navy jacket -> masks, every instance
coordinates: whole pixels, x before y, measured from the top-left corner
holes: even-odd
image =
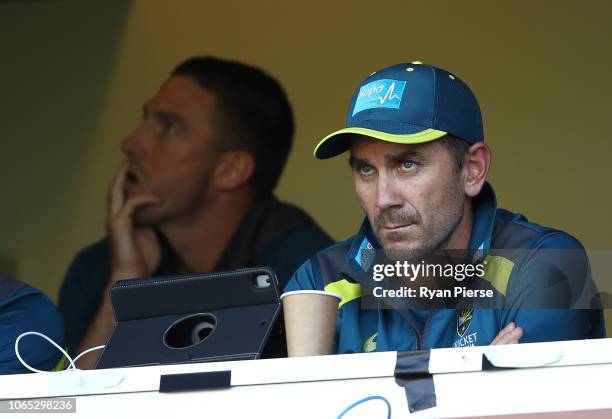
[[[367,219],[355,236],[320,252],[301,266],[291,279],[285,291],[312,289],[330,291],[342,297],[338,314],[335,347],[337,353],[422,349],[480,345],[488,345],[508,323],[513,322],[525,330],[521,342],[533,342],[605,337],[603,310],[595,303],[596,289],[591,279],[588,259],[581,244],[573,237],[561,231],[531,223],[522,215],[497,208],[493,188],[487,183],[474,202],[474,221],[469,247],[474,260],[483,262],[486,268],[484,276],[477,281],[476,289],[492,290],[493,298],[477,298],[452,307],[418,309],[411,305],[407,298],[388,301],[384,298],[372,299],[373,288],[377,285],[373,280],[372,267],[363,253],[379,247]],[[362,305],[367,297],[370,305]]]

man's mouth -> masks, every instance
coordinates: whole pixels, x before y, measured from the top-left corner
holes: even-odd
[[[132,167],[131,166],[125,174],[124,185],[124,193],[130,195],[136,193],[140,193],[144,192],[145,185],[144,178],[139,172]]]
[[[136,183],[140,183],[140,178],[136,172],[134,170],[130,169],[126,174],[126,182],[136,184]]]
[[[385,231],[392,232],[399,231],[403,229],[407,228],[413,225],[413,223],[408,223],[410,224],[404,224],[392,225],[382,226],[382,229]]]

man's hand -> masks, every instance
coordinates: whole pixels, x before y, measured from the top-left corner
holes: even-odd
[[[152,228],[135,228],[133,220],[133,213],[140,206],[159,203],[161,199],[152,195],[139,195],[126,198],[123,190],[127,171],[127,161],[120,168],[112,183],[109,195],[109,205],[107,219],[107,230],[110,247],[111,261],[111,281],[110,286],[119,279],[134,278],[151,275],[158,267],[161,257],[161,248]]]
[[[512,322],[502,329],[491,343],[491,345],[517,344],[519,343],[520,338],[522,338],[524,332],[521,327],[516,327],[514,323]]]
[[[135,278],[151,275],[158,267],[161,257],[161,247],[152,228],[137,228],[133,221],[133,212],[140,206],[159,203],[161,199],[152,195],[140,195],[126,198],[123,190],[127,171],[127,163],[124,163],[120,168],[111,185],[109,196],[109,203],[107,219],[107,230],[110,249],[111,277],[102,297],[101,304],[78,349],[79,353],[92,347],[105,344],[108,340],[114,327],[114,318],[109,296],[109,290],[119,279]],[[89,369],[94,367],[101,352],[93,352],[85,355],[78,361],[77,366],[82,369]]]

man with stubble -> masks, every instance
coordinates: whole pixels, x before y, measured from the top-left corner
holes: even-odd
[[[145,102],[141,121],[120,145],[125,158],[111,185],[108,202],[107,237],[80,252],[70,266],[60,292],[59,306],[65,322],[69,350],[74,353],[106,343],[115,325],[108,291],[118,280],[180,273],[217,271],[256,266],[271,266],[278,275],[280,290],[303,260],[331,243],[330,239],[305,212],[295,207],[278,201],[273,195],[292,144],[294,126],[291,108],[285,93],[277,81],[259,69],[240,63],[206,57],[189,59],[178,66],[151,99]],[[285,352],[282,330],[277,327],[266,349],[266,356],[282,356]],[[79,368],[92,368],[100,354],[91,353],[82,358]]]

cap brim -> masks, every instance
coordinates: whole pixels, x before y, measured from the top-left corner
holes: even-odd
[[[416,144],[423,143],[435,140],[447,135],[447,132],[437,130],[429,128],[419,132],[411,134],[393,134],[366,128],[352,127],[354,128],[345,128],[337,131],[327,136],[318,143],[314,150],[314,156],[319,159],[327,159],[341,154],[349,149],[351,137],[355,135],[362,135],[389,142],[404,144]]]

